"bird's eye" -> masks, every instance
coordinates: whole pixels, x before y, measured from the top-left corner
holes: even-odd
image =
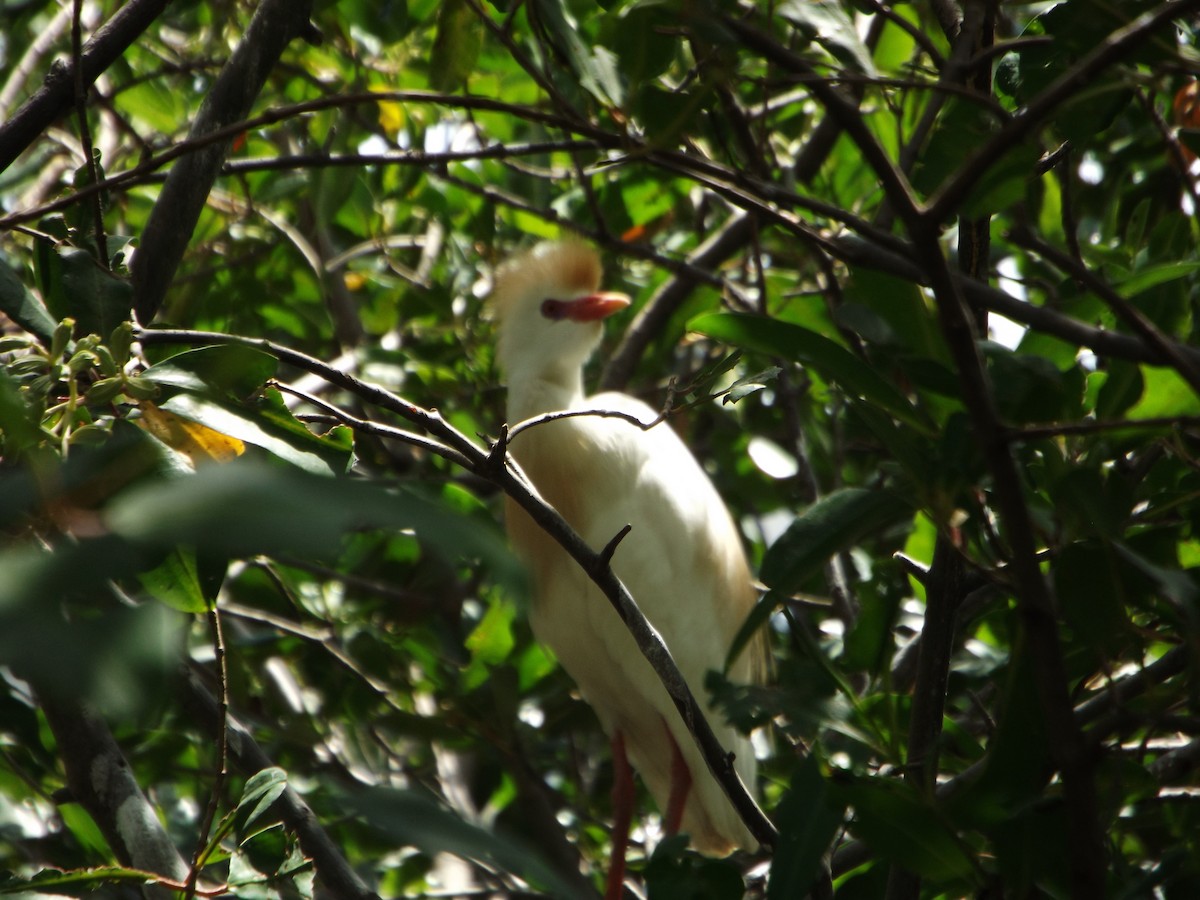
[[[541,306],[541,313],[545,318],[556,321],[565,318],[567,314],[567,305],[564,301],[553,299],[545,299]]]

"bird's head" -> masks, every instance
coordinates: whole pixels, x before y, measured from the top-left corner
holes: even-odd
[[[544,242],[502,264],[496,274],[492,302],[499,329],[497,360],[511,382],[519,374],[549,379],[578,377],[578,372],[601,338],[602,320],[629,305],[630,299],[624,294],[598,291],[602,269],[597,254],[586,245],[570,242]]]

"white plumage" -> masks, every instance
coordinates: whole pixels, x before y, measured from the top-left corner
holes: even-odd
[[[754,604],[754,592],[738,532],[708,477],[666,422],[645,430],[616,417],[585,416],[562,419],[521,431],[509,449],[541,494],[595,550],[602,549],[627,522],[633,527],[611,560],[614,570],[664,640],[698,700],[707,707],[704,680],[708,669],[722,670],[733,639]],[[671,798],[673,760],[681,758],[691,779],[679,824],[698,850],[716,855],[757,845],[708,769],[665,690],[607,600],[560,547],[511,502],[507,508],[508,529],[515,548],[532,570],[535,592],[530,616],[535,635],[553,650],[611,736],[622,735],[630,760],[665,815]],[[603,318],[629,304],[625,296],[599,292],[600,266],[594,251],[577,243],[544,243],[505,264],[497,274],[493,298],[499,324],[498,361],[507,378],[509,426],[543,413],[564,410],[617,410],[651,423],[658,415],[644,403],[618,392],[584,396],[581,368],[600,341]],[[751,743],[710,710],[710,723],[724,747],[736,754],[736,769],[752,791],[757,768]],[[753,640],[731,669],[733,681],[758,681],[764,666],[763,643]]]

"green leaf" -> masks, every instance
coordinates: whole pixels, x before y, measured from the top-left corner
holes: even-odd
[[[861,74],[872,76],[876,74],[871,55],[859,37],[857,28],[849,15],[836,0],[787,0],[777,8],[779,15],[796,25],[801,32],[824,47],[838,60]]]
[[[377,788],[356,793],[349,798],[349,804],[366,823],[385,834],[389,840],[402,846],[413,846],[430,855],[445,852],[461,858],[477,860],[520,876],[533,885],[557,897],[574,897],[578,891],[546,863],[538,851],[515,840],[470,824],[428,796],[411,791]]]
[[[566,58],[578,77],[580,85],[604,105],[624,106],[624,90],[615,63],[616,57],[604,47],[591,48],[582,41],[577,23],[572,22],[562,0],[531,0],[531,11],[545,28],[556,50]]]
[[[515,608],[507,603],[498,601],[491,604],[484,616],[466,639],[465,645],[474,658],[490,665],[494,665],[504,661],[513,648],[514,644],[511,628],[515,615]]]
[[[1187,277],[1200,270],[1200,261],[1173,261],[1172,262],[1150,265],[1140,269],[1116,284],[1117,291],[1123,298],[1130,299],[1156,286]]]
[[[27,287],[4,259],[0,255],[0,312],[6,315],[24,329],[38,337],[44,344],[48,344],[54,332],[57,323],[40,300]]]
[[[46,257],[51,288],[46,295],[46,302],[51,316],[57,319],[74,318],[77,324],[76,331],[78,335],[108,335],[119,325],[130,318],[132,307],[132,288],[127,281],[102,268],[88,251],[63,244]]]
[[[673,900],[678,897],[693,900],[741,900],[745,894],[745,886],[739,867],[727,860],[710,859],[688,852],[687,835],[678,834],[667,837],[658,843],[644,870],[647,900]]]
[[[450,92],[465,89],[470,75],[474,72],[483,41],[483,25],[466,0],[441,0],[430,61],[430,84],[436,90]]]
[[[184,618],[161,605],[111,606],[112,582],[131,579],[148,564],[148,555],[116,536],[108,535],[64,545],[51,551],[19,546],[0,552],[0,663],[36,683],[40,691],[52,691],[74,699],[82,697],[110,716],[129,716],[159,700],[158,691],[168,683],[167,674],[182,662]],[[85,612],[79,615],[64,616],[64,603]]]
[[[37,445],[43,436],[40,427],[40,412],[34,411],[27,405],[26,396],[22,393],[18,384],[0,367],[0,444],[5,456],[15,460],[25,451]],[[0,523],[5,519],[0,513]]]
[[[843,820],[845,808],[833,800],[830,785],[822,775],[816,758],[810,753],[794,770],[789,788],[774,812],[774,819],[780,834],[779,843],[775,846],[767,887],[767,900],[787,900],[807,896],[819,872],[822,858],[830,846]]]
[[[1200,399],[1189,383],[1174,369],[1146,366],[1142,366],[1141,370],[1144,386],[1141,397],[1127,412],[1129,418],[1167,417],[1200,414]]]
[[[836,383],[848,393],[877,404],[897,418],[927,435],[932,433],[928,423],[900,392],[874,369],[834,342],[808,329],[762,317],[740,314],[708,314],[689,322],[689,329],[740,347],[778,356],[813,367],[825,378]]]
[[[859,488],[844,488],[820,499],[795,519],[784,534],[769,548],[763,562],[761,576],[763,581],[774,590],[786,593],[795,591],[811,575],[818,571],[834,554],[850,548],[868,536],[910,517],[913,511],[909,502],[888,491]]]
[[[769,383],[775,380],[782,370],[775,365],[763,371],[739,378],[731,385],[722,400],[723,404],[735,403],[754,393],[765,389]]]
[[[1121,581],[1106,545],[1090,541],[1068,545],[1054,562],[1052,571],[1057,599],[1061,606],[1063,617],[1087,651],[1108,658],[1117,653],[1131,626],[1124,611]]]
[[[1120,558],[1154,583],[1158,591],[1191,619],[1193,625],[1200,624],[1197,605],[1200,589],[1189,573],[1157,564],[1125,543],[1113,543],[1113,548]]]
[[[172,547],[163,561],[153,568],[137,575],[144,589],[161,602],[174,609],[191,614],[200,614],[207,611],[208,601],[202,588],[194,551],[184,547]]]
[[[512,604],[496,600],[489,607],[486,613],[466,639],[465,645],[471,656],[471,662],[464,673],[464,685],[467,690],[472,690],[487,680],[491,668],[504,662],[510,655],[515,645],[512,627],[516,611]]]
[[[975,881],[975,868],[972,858],[939,813],[906,784],[886,778],[848,778],[834,783],[829,793],[834,801],[855,811],[850,830],[881,856],[909,871],[935,882],[958,881]]]
[[[678,23],[678,8],[668,0],[638,0],[615,17],[605,17],[605,41],[612,48],[620,62],[620,69],[631,89],[636,90],[644,83],[658,77],[668,69],[676,57],[681,42],[679,35],[670,33],[669,28]]]
[[[280,797],[286,788],[288,781],[287,774],[282,768],[270,767],[255,773],[246,783],[242,796],[239,800],[236,808],[240,811],[254,804],[243,824],[243,830],[258,818]]]
[[[178,387],[200,392],[210,387],[238,398],[247,398],[259,390],[277,372],[278,360],[266,351],[240,344],[223,344],[187,350],[149,367],[141,376],[162,385]]]
[[[1145,385],[1142,367],[1134,363],[1121,360],[1110,360],[1107,371],[1098,374],[1106,376],[1100,386],[1096,396],[1095,412],[1098,419],[1112,419],[1122,415],[1143,396]]]
[[[187,120],[189,111],[186,99],[161,80],[149,79],[128,85],[115,94],[114,102],[118,109],[152,132],[164,135],[174,134]]]
[[[231,556],[270,555],[327,558],[348,532],[366,528],[397,530],[410,529],[449,559],[478,558],[489,564],[497,577],[515,582],[517,570],[504,542],[492,523],[467,518],[436,505],[409,490],[388,490],[377,484],[345,478],[322,477],[295,468],[271,466],[244,457],[230,463],[201,467],[195,474],[130,489],[111,504],[105,521],[114,533],[143,546],[196,545],[198,552],[226,553]]]

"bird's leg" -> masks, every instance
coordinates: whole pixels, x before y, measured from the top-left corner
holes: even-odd
[[[612,845],[605,900],[621,900],[626,867],[626,859],[635,795],[632,767],[628,761],[623,732],[619,728],[614,730],[612,738],[612,753],[614,764],[614,777],[612,791],[613,821],[612,832]]]
[[[679,831],[692,781],[691,773],[677,743],[668,730],[668,739],[672,750],[671,771],[671,784],[664,825],[667,835],[674,835]]]

